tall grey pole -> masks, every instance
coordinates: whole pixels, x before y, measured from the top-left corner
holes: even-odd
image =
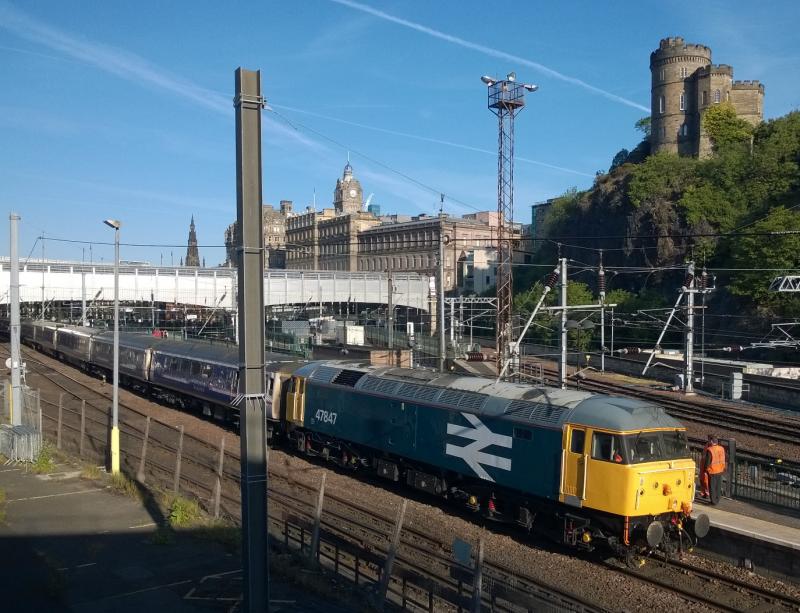
[[[601,372],[605,372],[605,307],[601,306],[600,314],[601,314],[601,365]]]
[[[268,608],[268,588],[267,473],[265,390],[264,247],[261,210],[262,198],[261,110],[266,105],[261,92],[261,72],[236,68],[235,77],[237,196],[237,221],[240,232],[237,248],[240,429],[241,451],[241,511],[243,535],[242,551],[244,611],[264,613]]]
[[[687,318],[685,342],[685,373],[684,392],[688,394],[693,393],[693,355],[694,333],[694,308],[695,282],[694,277],[695,269],[693,261],[687,264],[687,280],[686,284],[687,302]]]
[[[41,319],[44,320],[45,318],[45,270],[46,272],[45,263],[45,254],[44,233],[42,233],[41,240],[42,241],[41,250],[42,281],[41,290]]]
[[[610,349],[610,353],[613,357],[614,351],[614,310],[612,307],[611,312],[611,330]]]
[[[560,303],[561,307],[560,330],[560,355],[559,380],[561,389],[566,389],[567,367],[567,326],[566,328],[567,319],[567,258],[560,258],[560,279],[561,283],[560,290]]]
[[[11,401],[11,425],[21,425],[22,407],[20,336],[19,274],[18,239],[18,224],[20,216],[12,212],[9,217],[10,223],[10,258],[11,262],[10,275],[10,329],[11,361],[11,384],[12,388]]]
[[[114,476],[120,472],[120,446],[118,420],[119,376],[119,233],[122,222],[112,219],[108,219],[103,222],[114,230],[114,317],[113,340],[113,375],[112,398],[112,420],[110,436],[110,471]]]
[[[392,271],[390,268],[387,272],[388,276],[387,310],[387,319],[388,349],[393,351],[394,347],[394,301],[393,292],[394,292]]]
[[[87,317],[86,292],[85,277],[85,271],[82,271],[81,276],[81,297],[82,299],[81,322],[83,326],[88,326]]]
[[[444,373],[446,360],[445,323],[444,301],[445,285],[445,247],[444,216],[440,208],[439,221],[439,233],[438,278],[438,326],[439,348],[439,371]]]

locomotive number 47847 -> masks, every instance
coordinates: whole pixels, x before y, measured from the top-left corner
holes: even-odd
[[[337,413],[320,409],[315,412],[315,419],[318,421],[330,424],[335,425],[337,417]]]

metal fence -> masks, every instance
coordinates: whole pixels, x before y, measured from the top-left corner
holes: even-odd
[[[726,450],[727,468],[723,480],[723,492],[728,497],[745,501],[753,501],[792,509],[800,510],[800,467],[793,463],[787,463],[777,459],[773,460],[755,457],[737,450],[735,439],[721,439],[720,443]],[[692,455],[699,469],[702,457],[702,445],[692,444]]]
[[[293,470],[288,464],[270,466],[269,495],[269,529],[272,536],[292,550],[314,557],[326,568],[364,588],[387,578],[386,599],[412,610],[485,610],[497,603],[495,610],[587,611],[596,609],[559,592],[558,587],[530,589],[532,580],[488,559],[483,564],[483,588],[474,581],[471,569],[466,580],[451,574],[460,565],[439,546],[416,544],[420,537],[431,543],[435,538],[353,502],[349,497],[328,492],[323,500],[318,487],[300,481],[305,469]],[[193,498],[214,517],[226,517],[237,523],[240,518],[239,450],[230,434],[222,434],[218,445],[193,436],[180,425],[169,424],[121,404],[119,413],[121,471],[136,481],[138,490],[145,492],[145,485]],[[108,456],[108,404],[96,403],[70,393],[46,391],[34,395],[43,419],[44,433],[58,449],[70,452],[89,462],[105,463]],[[386,565],[390,545],[397,549],[393,565]],[[310,548],[316,519],[317,539],[312,555]]]
[[[2,416],[0,416],[0,454],[9,460],[15,462],[32,462],[39,456],[42,446],[42,418],[40,398],[38,393],[26,387],[22,388],[22,407],[14,410],[21,410],[21,419],[19,424],[15,425],[11,424],[11,389],[9,381],[4,381],[0,392],[2,408]]]

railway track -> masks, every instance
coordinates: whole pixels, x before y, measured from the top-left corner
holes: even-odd
[[[684,598],[726,611],[777,610],[800,611],[800,601],[688,565],[658,562],[636,570],[619,567],[615,569],[663,589],[679,594]],[[323,515],[325,528],[353,542],[383,551],[394,520],[331,492],[326,492],[325,511]],[[408,568],[441,582],[454,581],[444,570],[451,561],[450,545],[436,540],[410,525],[403,529],[402,546]],[[485,582],[523,591],[539,598],[546,598],[569,610],[594,611],[598,608],[560,588],[523,575],[500,562],[487,562],[484,567]],[[184,471],[181,476],[182,490],[190,492],[202,500],[209,500],[214,493],[207,480],[208,473],[215,471],[214,455],[217,450],[212,443],[196,440],[195,449],[184,456]],[[309,500],[314,498],[316,488],[270,467],[271,498],[283,508],[307,517],[311,514]],[[28,361],[36,363],[35,373],[50,380],[57,387],[72,395],[92,393],[91,405],[104,412],[108,411],[109,398],[94,387],[55,369],[26,350]],[[228,464],[223,472],[222,505],[232,517],[238,516],[238,466]],[[168,480],[173,468],[166,458],[169,450],[164,447],[163,454],[148,457],[149,474],[161,474],[162,480]],[[123,432],[140,439],[144,435],[141,428],[121,422]],[[304,490],[306,495],[301,497],[276,486],[275,481],[285,481],[293,488]],[[91,422],[104,432],[107,428],[105,421],[96,419]],[[139,414],[137,409],[120,402],[120,407]],[[132,461],[138,461],[136,454],[132,454]]]
[[[733,410],[721,403],[709,404],[693,402],[670,397],[663,393],[595,379],[588,378],[580,381],[580,389],[613,395],[619,395],[653,401],[666,409],[672,416],[708,424],[790,445],[800,446],[800,421],[786,417],[781,419],[765,413],[758,416],[749,416],[739,411]],[[544,367],[544,374],[552,378],[558,376],[558,372]]]
[[[691,601],[705,605],[717,610],[736,613],[749,611],[794,612],[800,611],[800,600],[795,598],[734,579],[720,573],[700,568],[679,560],[651,560],[640,568],[628,568],[615,561],[605,564],[621,573],[657,587],[674,592]]]

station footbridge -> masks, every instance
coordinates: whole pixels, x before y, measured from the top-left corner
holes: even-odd
[[[122,262],[119,271],[120,302],[157,302],[235,310],[237,299],[237,270],[233,268],[168,267]],[[389,299],[389,278],[386,273],[362,272],[284,270],[265,270],[264,296],[265,306],[348,303],[353,304],[386,304]],[[20,303],[49,303],[114,300],[114,264],[104,264],[55,261],[20,261]],[[433,298],[431,277],[415,273],[392,273],[392,301],[395,306],[429,311]],[[8,257],[0,259],[0,305],[9,303],[10,262]]]

